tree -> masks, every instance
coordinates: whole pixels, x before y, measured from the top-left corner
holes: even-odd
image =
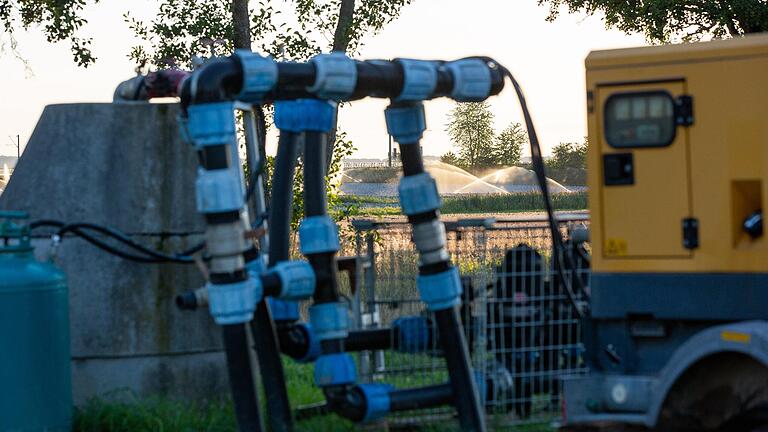
[[[462,165],[461,161],[457,155],[454,152],[450,151],[440,156],[440,161],[444,163],[456,166],[460,166]]]
[[[539,4],[550,4],[549,21],[557,18],[561,6],[567,6],[569,13],[582,12],[592,15],[598,13],[604,13],[607,27],[614,27],[626,32],[636,32],[644,34],[650,42],[662,43],[679,40],[684,41],[695,41],[707,36],[718,38],[741,36],[745,34],[768,31],[768,2],[764,0],[646,0],[626,1],[604,0],[538,0]]]
[[[552,156],[547,162],[548,168],[554,169],[577,168],[586,169],[586,163],[587,149],[588,145],[586,140],[582,143],[576,143],[572,142],[566,143],[561,143],[554,147],[552,152]]]
[[[20,30],[27,30],[34,26],[41,26],[48,42],[69,41],[71,51],[75,62],[80,66],[87,67],[96,60],[89,48],[92,39],[78,35],[79,30],[87,23],[81,15],[84,8],[90,2],[85,0],[51,1],[32,1],[0,0],[0,50],[0,54],[8,45],[13,54],[21,60],[14,32]],[[4,37],[8,38],[7,43]]]
[[[472,102],[468,103],[459,103],[451,110],[446,130],[458,150],[459,158],[463,165],[473,168],[493,165],[493,144],[494,138],[493,121],[494,117],[487,102]]]
[[[494,161],[496,165],[507,166],[512,166],[519,165],[521,159],[523,146],[528,142],[527,133],[521,123],[512,123],[496,136],[493,152]]]
[[[285,14],[283,8],[276,9],[274,1],[262,0],[249,9],[250,23],[250,38],[256,42],[254,48],[258,51],[288,60],[305,60],[318,53],[331,50],[353,53],[359,48],[365,35],[374,34],[398,16],[403,7],[413,0],[384,0],[356,2],[352,0],[291,0],[294,13]],[[233,49],[232,41],[236,32],[232,17],[228,12],[232,0],[163,0],[157,16],[148,22],[138,21],[127,12],[126,20],[142,43],[133,48],[130,56],[139,66],[150,65],[162,66],[170,64],[188,65],[193,57],[230,54]]]

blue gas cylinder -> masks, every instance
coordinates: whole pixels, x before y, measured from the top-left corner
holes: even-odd
[[[0,212],[0,431],[71,431],[72,405],[70,362],[70,348],[67,286],[64,273],[54,265],[37,261],[33,255],[28,226],[23,223],[28,216],[22,212],[7,212]]]

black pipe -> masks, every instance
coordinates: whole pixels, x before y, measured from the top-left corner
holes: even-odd
[[[320,132],[305,132],[304,148],[304,193],[305,217],[327,216],[326,187],[326,144],[327,134]],[[324,252],[306,256],[315,273],[316,281],[316,287],[313,298],[315,304],[337,302],[340,297],[338,286],[338,266],[336,260],[336,252]]]
[[[236,324],[232,325],[224,325],[222,328],[230,387],[233,397],[235,413],[239,430],[243,432],[259,431],[263,429],[259,413],[260,408],[255,387],[251,365],[250,349],[247,340],[247,333],[245,324]]]
[[[225,348],[230,385],[239,431],[261,431],[262,427],[260,415],[260,407],[255,386],[251,361],[251,354],[246,325],[242,324],[222,325],[223,339]],[[204,169],[226,169],[232,164],[226,146],[213,146],[209,151],[200,151],[200,166]],[[208,280],[213,284],[228,284],[245,281],[249,278],[246,269],[242,267],[232,269],[232,271],[211,273]],[[205,218],[208,226],[236,222],[240,216],[240,211],[226,211],[215,213],[206,213]],[[207,97],[215,98],[214,89],[208,86],[218,86],[221,82],[213,79],[211,74],[201,74],[200,77],[207,77],[205,89]],[[211,71],[220,71],[227,62],[217,62],[211,64]],[[216,72],[215,76],[221,78],[227,74]]]
[[[455,308],[440,310],[435,312],[435,318],[446,363],[454,396],[454,403],[458,412],[462,431],[484,431],[483,413],[471,367],[470,358],[457,309]]]
[[[457,410],[462,431],[485,431],[482,408],[471,368],[471,364],[465,337],[458,312],[456,307],[434,311],[441,346],[449,374],[454,404]],[[400,146],[404,175],[409,176],[420,174],[424,172],[423,161],[419,144],[415,143],[401,143]],[[450,259],[419,266],[419,275],[426,275],[437,274],[451,269]],[[436,210],[415,215],[409,215],[408,220],[413,225],[439,218],[439,212]]]
[[[402,167],[404,176],[410,176],[420,174],[426,171],[424,169],[423,159],[420,146],[419,144],[402,144],[399,145],[401,156]]]
[[[307,217],[327,215],[327,209],[326,194],[327,194],[325,177],[326,173],[325,167],[327,134],[322,132],[315,132],[309,131],[305,133],[304,155],[305,153],[304,176],[305,216]],[[315,163],[319,161],[323,161],[320,163]]]
[[[243,81],[241,60],[236,56],[224,58],[213,58],[183,83],[180,96],[183,110],[192,103],[213,102],[232,99],[241,91]],[[404,77],[402,64],[397,60],[369,60],[356,62],[356,83],[353,92],[346,100],[355,100],[370,97],[397,99],[403,89]],[[273,90],[264,96],[264,101],[290,100],[302,98],[312,98],[316,96],[306,89],[315,83],[316,71],[314,63],[277,62],[278,73],[277,82]],[[491,85],[489,96],[497,94],[504,88],[504,72],[494,60],[486,57],[475,57],[485,62],[491,75]],[[453,88],[453,77],[447,69],[440,67],[437,72],[436,86],[430,98],[441,97],[449,94]],[[438,61],[438,65],[446,62]]]
[[[399,333],[398,329],[383,328],[377,329],[350,331],[344,343],[345,351],[384,350],[388,350],[393,348],[397,348],[397,342],[399,339]]]
[[[263,385],[267,396],[266,401],[270,431],[284,431],[289,432],[293,430],[292,412],[285,382],[285,375],[280,354],[280,347],[278,343],[278,337],[275,331],[270,309],[266,299],[262,299],[258,304],[251,325],[255,349],[258,355],[259,363]]]
[[[202,67],[183,82],[180,96],[182,109],[186,111],[187,107],[192,104],[217,102],[231,100],[241,91],[243,79],[242,66],[236,55],[225,58],[221,57],[211,59]]]
[[[389,402],[389,412],[393,412],[431,408],[451,404],[454,398],[451,384],[439,384],[425,387],[398,390],[394,389],[388,392]],[[360,386],[348,387],[340,386],[325,389],[327,408],[339,415],[355,422],[359,422],[365,419],[367,408],[367,401],[363,390]]]
[[[278,263],[289,259],[290,233],[290,221],[292,217],[293,183],[299,151],[298,134],[291,132],[281,131],[279,139],[272,183],[269,213],[270,229],[269,256],[269,268]]]
[[[394,412],[430,408],[445,405],[450,405],[453,401],[453,391],[450,384],[440,384],[436,385],[412,389],[397,390],[390,392],[390,411]]]
[[[262,380],[266,392],[269,396],[267,400],[268,417],[271,431],[293,431],[293,420],[285,380],[283,365],[280,357],[281,347],[279,341],[280,335],[275,329],[268,303],[264,297],[258,304],[251,326],[253,334],[255,350],[258,354]],[[293,182],[298,154],[297,134],[283,131],[280,135],[272,183],[269,220],[275,222],[270,224],[269,261],[270,267],[289,258],[290,229],[293,195]]]

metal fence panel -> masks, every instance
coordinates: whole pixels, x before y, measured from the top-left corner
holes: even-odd
[[[560,376],[585,373],[582,357],[583,348],[580,325],[571,301],[558,276],[551,268],[551,240],[546,222],[520,219],[499,221],[469,220],[447,223],[449,252],[462,277],[465,301],[461,313],[475,371],[485,384],[480,386],[490,422],[497,425],[552,422],[560,415]],[[370,263],[359,286],[358,322],[362,328],[386,327],[399,317],[428,314],[419,300],[415,284],[417,269],[417,255],[411,242],[409,225],[405,223],[377,223],[370,225],[358,224],[357,252],[366,256]],[[446,364],[435,345],[429,352],[414,355],[394,352],[364,352],[359,355],[360,382],[389,382],[401,389],[447,382]],[[422,424],[450,418],[454,410],[445,408],[394,415],[393,422]],[[564,275],[575,288],[577,279],[588,287],[587,258],[581,249],[576,272]],[[560,221],[565,235],[574,224],[587,225],[586,221]],[[577,302],[585,302],[585,293],[579,291],[574,294]]]

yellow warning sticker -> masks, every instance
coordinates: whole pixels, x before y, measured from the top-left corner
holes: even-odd
[[[610,238],[605,241],[604,250],[604,256],[612,257],[627,256],[627,241],[623,239]]]
[[[739,343],[746,344],[750,343],[751,335],[747,333],[725,330],[721,332],[721,340],[728,342],[734,342]]]

